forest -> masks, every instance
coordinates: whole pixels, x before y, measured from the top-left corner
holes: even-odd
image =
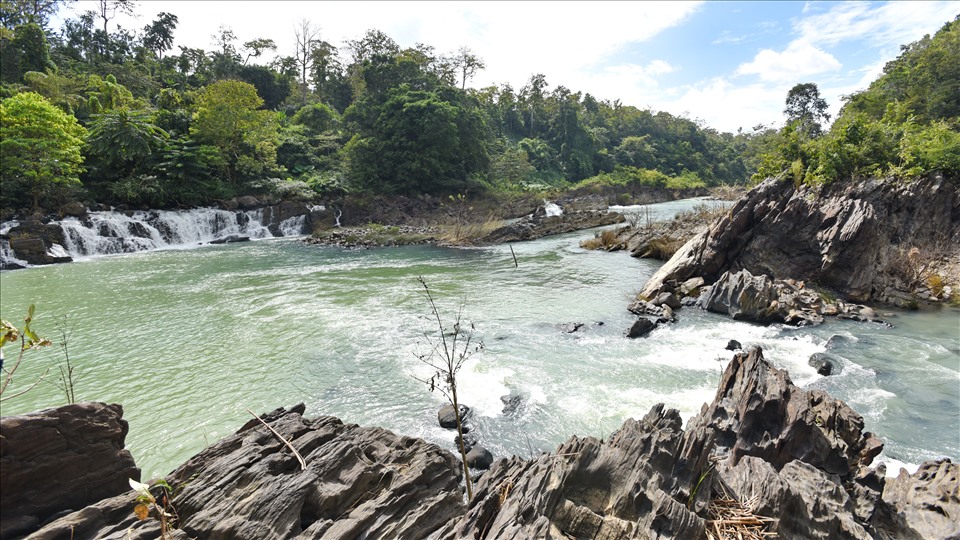
[[[404,49],[382,31],[372,30],[343,44],[328,43],[310,20],[297,22],[295,51],[278,51],[274,38],[262,37],[241,43],[229,27],[212,28],[211,49],[173,48],[179,17],[167,12],[137,31],[110,25],[119,13],[136,13],[132,0],[98,0],[97,7],[53,28],[51,22],[64,0],[4,0],[0,5],[0,97],[2,101],[2,208],[55,208],[73,199],[134,207],[174,208],[209,204],[238,195],[268,193],[284,198],[315,199],[355,193],[436,194],[537,191],[595,185],[645,184],[675,188],[744,184],[768,176],[792,177],[797,182],[817,183],[870,174],[920,175],[933,170],[958,170],[958,27],[953,20],[936,35],[907,46],[869,89],[849,97],[839,117],[825,132],[826,107],[814,83],[797,84],[787,97],[787,125],[778,131],[762,125],[744,133],[722,133],[691,119],[604,100],[549,82],[537,72],[519,89],[504,85],[473,89],[466,85],[486,64],[467,47],[444,53],[422,43]],[[258,63],[269,53],[280,53],[269,63]]]

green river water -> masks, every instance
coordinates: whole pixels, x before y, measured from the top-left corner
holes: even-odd
[[[835,321],[810,329],[756,326],[689,308],[682,310],[678,324],[663,326],[642,340],[622,337],[632,318],[624,308],[660,263],[630,258],[627,254],[584,251],[578,245],[591,231],[514,244],[518,265],[515,269],[509,246],[467,249],[414,246],[355,251],[305,245],[293,238],[92,258],[68,264],[0,273],[0,316],[19,322],[31,302],[37,304],[36,328],[49,337],[55,335],[54,320],[65,314],[74,330],[68,342],[71,359],[79,366],[78,399],[121,403],[131,427],[126,441],[146,479],[162,476],[213,441],[232,432],[251,417],[244,409],[262,412],[304,401],[308,416],[335,415],[347,422],[381,426],[406,435],[422,437],[452,449],[453,433],[437,427],[436,412],[445,401],[414,378],[428,373],[416,357],[423,332],[432,330],[427,303],[417,285],[418,275],[429,283],[445,316],[451,318],[460,304],[486,349],[467,363],[460,376],[461,400],[475,409],[473,425],[483,444],[499,457],[550,450],[573,434],[606,437],[628,417],[644,415],[657,401],[678,409],[688,419],[713,397],[721,371],[732,354],[723,349],[729,339],[763,346],[767,359],[789,371],[795,383],[826,390],[850,404],[887,443],[882,458],[896,467],[942,456],[960,459],[960,311],[953,309],[898,313],[890,319],[896,326]],[[4,416],[62,404],[63,396],[55,385],[46,383],[2,405]],[[840,374],[819,377],[806,360],[836,334],[845,338],[831,353],[841,358]],[[15,382],[20,388],[61,358],[53,348],[28,357]],[[515,414],[503,415],[501,395],[523,395],[523,405]],[[670,214],[692,203],[653,205],[657,212]],[[577,333],[564,333],[561,324],[585,323]]]

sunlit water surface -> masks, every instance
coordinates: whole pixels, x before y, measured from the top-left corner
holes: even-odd
[[[960,458],[960,312],[954,309],[895,314],[894,326],[833,321],[812,329],[756,326],[689,308],[681,311],[679,323],[660,327],[647,338],[632,340],[622,337],[632,318],[624,308],[660,263],[630,258],[627,254],[584,251],[578,245],[591,231],[514,244],[517,268],[507,245],[476,249],[413,247],[354,250],[310,246],[288,239],[94,258],[69,264],[2,273],[0,280],[2,318],[19,321],[30,303],[37,305],[36,326],[44,335],[55,336],[55,318],[66,314],[74,330],[68,341],[71,359],[79,366],[78,399],[122,403],[131,428],[126,443],[147,478],[160,476],[249,419],[248,408],[259,413],[304,401],[308,416],[335,415],[347,422],[380,426],[452,448],[453,433],[437,427],[436,412],[445,400],[414,378],[430,375],[416,355],[425,351],[422,333],[435,331],[417,276],[427,280],[448,322],[461,304],[485,350],[467,363],[459,376],[461,399],[476,410],[472,423],[483,444],[497,456],[526,455],[553,448],[573,434],[606,437],[627,418],[641,416],[660,401],[689,418],[713,397],[720,374],[732,354],[724,349],[729,339],[763,346],[766,357],[804,387],[821,388],[850,404],[887,443],[882,457],[896,467],[942,456]],[[47,382],[2,406],[4,415],[62,404],[64,399],[56,385]],[[836,334],[848,338],[830,352],[840,359],[841,374],[821,378],[806,360]],[[53,365],[46,381],[56,381],[57,351],[50,349],[27,358],[15,384],[21,387]],[[516,414],[504,415],[501,395],[522,394],[523,404]],[[653,205],[654,218],[691,207],[689,201]],[[564,333],[561,324],[585,323],[577,333]]]

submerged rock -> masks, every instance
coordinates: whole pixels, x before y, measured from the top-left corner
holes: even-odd
[[[446,404],[438,412],[438,420],[440,427],[451,429],[456,429],[457,427],[455,411],[452,404]],[[470,415],[471,411],[470,407],[460,404],[459,408],[461,423],[465,422]]]
[[[646,317],[640,316],[627,331],[626,336],[631,339],[645,336],[651,332],[657,326],[657,322]]]

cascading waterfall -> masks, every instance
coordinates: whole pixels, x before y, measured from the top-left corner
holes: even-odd
[[[272,226],[265,219],[263,210],[232,211],[210,208],[199,208],[185,211],[156,210],[127,212],[105,211],[90,212],[81,218],[71,217],[52,223],[60,226],[63,232],[63,251],[60,255],[78,258],[109,254],[128,253],[168,248],[183,248],[230,238],[244,238],[259,239],[277,236],[297,236],[303,234],[307,223],[307,215],[294,216]],[[7,241],[3,240],[0,250],[2,262],[25,266],[25,262],[16,258]],[[16,221],[3,223],[3,234],[19,225]]]
[[[561,207],[555,203],[548,201],[545,198],[544,203],[544,207],[545,213],[547,217],[555,216],[559,216],[563,214],[562,206]]]

